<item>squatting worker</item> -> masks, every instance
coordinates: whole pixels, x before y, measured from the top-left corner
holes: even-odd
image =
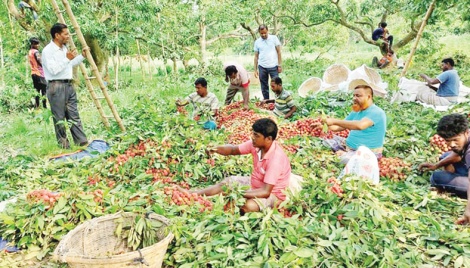
[[[419,74],[426,82],[429,88],[418,92],[417,99],[418,100],[425,103],[438,106],[448,106],[457,103],[458,99],[459,92],[460,86],[460,79],[458,74],[454,67],[455,64],[453,58],[444,58],[441,63],[441,67],[442,73],[435,78],[432,78],[424,74]],[[432,85],[439,84],[439,87],[437,88]]]
[[[451,151],[447,152],[440,156],[438,163],[424,163],[419,166],[419,170],[428,169],[434,171],[430,178],[431,185],[441,191],[446,191],[468,199],[470,188],[469,178],[470,156],[470,132],[468,122],[466,115],[458,114],[450,114],[442,117],[439,121],[437,127],[437,134],[444,138]],[[467,201],[467,205],[463,217],[456,222],[462,224],[470,224],[470,201]]]
[[[236,183],[247,186],[252,186],[244,194],[246,201],[240,210],[243,212],[250,212],[261,211],[269,207],[272,208],[287,198],[284,191],[289,185],[291,170],[290,161],[280,145],[275,141],[278,131],[276,123],[272,120],[268,118],[263,118],[254,122],[252,129],[251,139],[239,145],[234,145],[228,144],[215,147],[208,150],[209,153],[217,153],[225,156],[232,155],[240,155],[251,154],[253,158],[253,170],[251,176],[247,177],[243,176],[234,176],[228,177],[219,183],[204,189],[189,191],[180,187],[180,191],[195,193],[202,195],[210,196],[217,195],[223,192],[222,186],[229,184]]]
[[[48,82],[47,95],[51,108],[57,141],[62,148],[71,148],[68,140],[65,126],[65,120],[71,124],[70,129],[74,143],[78,145],[83,146],[88,143],[87,138],[84,132],[77,107],[77,96],[72,84],[73,72],[72,68],[80,63],[84,60],[85,52],[83,48],[82,55],[77,55],[76,51],[69,51],[66,45],[70,37],[69,31],[66,25],[61,23],[55,23],[50,30],[52,40],[44,49],[42,55],[43,64],[45,77]]]
[[[268,34],[268,28],[265,24],[261,24],[258,29],[260,36],[255,42],[254,47],[255,54],[254,59],[254,73],[255,77],[259,76],[263,98],[264,100],[269,99],[269,86],[268,82],[269,78],[278,77],[282,70],[281,44],[277,36]]]
[[[294,102],[291,92],[283,89],[282,83],[282,79],[278,77],[274,77],[271,81],[271,88],[275,95],[275,99],[263,100],[262,99],[261,103],[275,103],[275,106],[273,112],[276,116],[286,119],[290,118],[294,114],[297,109]]]
[[[378,158],[382,157],[383,146],[386,132],[386,114],[382,109],[374,104],[373,99],[373,87],[363,79],[358,79],[350,81],[349,89],[354,90],[352,112],[343,120],[332,118],[324,118],[322,122],[327,124],[329,129],[333,131],[341,131],[348,128],[351,131],[346,139],[336,136],[332,139],[324,140],[324,142],[335,151],[340,158],[342,163],[346,164],[360,146],[364,146],[371,150]],[[321,127],[320,123],[315,127]]]

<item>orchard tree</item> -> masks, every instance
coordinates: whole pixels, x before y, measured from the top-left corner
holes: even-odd
[[[397,50],[403,47],[416,38],[419,29],[422,23],[426,23],[422,19],[432,1],[430,0],[423,1],[411,0],[377,1],[370,0],[362,1],[321,0],[316,1],[301,0],[299,1],[280,1],[276,2],[271,5],[266,5],[266,9],[274,16],[278,17],[285,24],[301,25],[304,27],[321,27],[326,23],[330,22],[347,28],[357,33],[364,42],[379,47],[381,46],[371,38],[372,32],[377,26],[380,21],[386,21],[390,16],[399,17],[405,21],[408,26],[400,36],[403,36],[394,43],[392,49]],[[438,1],[432,12],[438,14],[430,18],[430,22],[455,17],[448,9],[453,9],[458,13],[457,7],[463,5],[455,0],[453,1]]]

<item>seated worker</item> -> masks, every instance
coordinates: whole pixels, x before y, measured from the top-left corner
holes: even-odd
[[[388,34],[390,33],[389,32],[387,28],[387,24],[386,22],[382,22],[378,24],[378,28],[375,29],[372,34],[372,39],[381,46],[382,53],[385,55],[388,51],[392,49],[393,41],[393,36]]]
[[[460,83],[460,79],[458,74],[454,67],[455,64],[453,58],[444,58],[441,63],[441,68],[443,72],[434,79],[424,74],[419,74],[427,83],[429,89],[420,91],[417,96],[417,100],[425,103],[437,106],[447,106],[457,102],[459,93]],[[434,84],[440,84],[438,89],[432,85]]]
[[[275,94],[275,99],[262,100],[261,103],[275,103],[275,107],[273,112],[276,116],[285,118],[286,119],[291,117],[298,108],[295,106],[291,92],[284,90],[282,85],[282,81],[280,77],[276,77],[271,80],[271,89]]]
[[[388,53],[379,60],[378,59],[378,58],[374,56],[372,63],[372,67],[381,69],[384,68],[389,65],[389,64],[394,62],[394,53],[391,49]]]
[[[233,100],[237,92],[240,91],[242,92],[244,109],[248,109],[249,108],[248,104],[249,100],[249,83],[250,85],[249,75],[245,68],[241,65],[236,63],[228,63],[224,65],[224,69],[226,76],[226,82],[231,82],[227,90],[227,93],[225,101],[225,105],[229,105]]]
[[[197,91],[192,93],[183,100],[178,100],[175,102],[178,107],[184,106],[190,103],[193,105],[193,109],[192,118],[197,121],[203,120],[204,124],[204,128],[212,130],[216,129],[215,116],[217,116],[218,110],[218,100],[216,96],[212,93],[208,92],[207,87],[207,83],[206,79],[201,77],[196,80],[194,84]]]
[[[244,193],[244,198],[246,198],[246,202],[241,209],[242,213],[260,211],[268,207],[272,208],[279,202],[285,200],[286,196],[283,191],[289,186],[289,180],[291,173],[291,168],[290,161],[280,145],[275,141],[278,131],[276,123],[272,120],[268,118],[263,118],[254,122],[252,129],[251,140],[245,142],[237,146],[229,144],[208,149],[208,153],[217,153],[225,156],[232,155],[240,155],[251,154],[253,158],[253,169],[251,177],[235,176],[228,177],[219,183],[204,189],[189,191],[191,193],[196,193],[201,195],[212,196],[222,193],[222,186],[227,184],[236,183],[243,185],[249,185],[252,187]],[[188,190],[179,188],[180,191],[188,192]]]
[[[385,137],[386,127],[386,116],[384,111],[373,103],[373,90],[369,84],[362,79],[357,79],[350,82],[349,89],[354,89],[352,112],[343,120],[331,118],[325,118],[321,121],[327,124],[329,129],[333,131],[341,131],[348,128],[350,131],[349,136],[345,139],[335,135],[333,139],[323,141],[334,150],[341,159],[342,163],[346,164],[354,154],[354,151],[358,149],[361,145],[366,147],[372,151],[378,158],[382,157],[383,146]],[[321,123],[317,123],[314,127],[321,127]]]
[[[437,128],[437,134],[446,140],[447,145],[451,148],[451,151],[445,153],[440,157],[440,161],[434,164],[426,163],[419,165],[418,170],[428,169],[434,171],[430,178],[431,185],[441,191],[448,191],[462,197],[466,197],[469,190],[469,176],[468,172],[470,164],[470,131],[468,128],[468,121],[465,115],[459,114],[451,114],[442,117],[438,123]],[[470,202],[468,201],[463,218],[459,219],[460,223],[470,223]],[[435,171],[433,170],[443,168],[443,170]]]

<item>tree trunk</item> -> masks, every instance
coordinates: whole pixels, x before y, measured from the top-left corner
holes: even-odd
[[[207,62],[206,41],[206,33],[207,27],[205,23],[205,19],[204,15],[201,19],[201,21],[199,24],[200,32],[201,36],[199,40],[200,44],[201,54],[201,58],[202,68],[205,68]]]
[[[1,36],[0,37],[0,90],[3,90],[5,87],[5,80],[4,76],[5,72],[4,60],[3,47],[3,40]]]
[[[108,68],[108,64],[109,56],[107,52],[102,49],[99,43],[99,40],[95,38],[89,34],[85,34],[84,37],[88,46],[90,47],[90,52],[102,77],[103,77],[103,80],[109,82]]]

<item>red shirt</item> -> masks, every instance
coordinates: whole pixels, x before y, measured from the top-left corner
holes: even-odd
[[[274,185],[272,192],[278,199],[285,200],[286,196],[283,192],[288,186],[291,173],[291,168],[289,159],[280,146],[279,146],[275,140],[268,151],[261,160],[259,157],[259,149],[253,146],[252,141],[251,140],[239,145],[239,149],[242,155],[251,153],[253,157],[253,171],[251,177],[251,189],[257,189],[262,188],[264,184]]]
[[[30,49],[28,55],[29,60],[31,69],[31,73],[36,75],[39,76],[44,77],[44,74],[43,69],[41,65],[37,60],[35,54],[40,52],[36,49]]]

